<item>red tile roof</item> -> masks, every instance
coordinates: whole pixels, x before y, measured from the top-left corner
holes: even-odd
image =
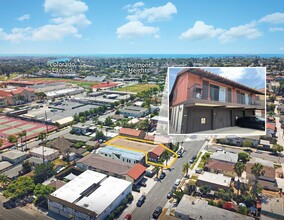
[[[129,128],[121,128],[119,132],[119,134],[133,136],[139,137],[143,131],[141,130],[137,130]]]
[[[0,90],[0,96],[7,97],[12,97],[13,95],[11,93],[4,90]]]
[[[144,138],[144,139],[153,141],[161,143],[169,143],[171,142],[170,138],[166,136],[152,135],[146,134]]]
[[[14,94],[19,94],[26,90],[26,91],[33,92],[34,92],[34,89],[28,88],[18,88],[14,90],[12,90],[13,95]]]
[[[266,128],[271,130],[275,131],[275,124],[267,123],[266,124]]]
[[[237,204],[236,204],[232,202],[225,202],[223,206],[223,208],[229,210],[233,211],[237,211],[238,209],[238,208]]]
[[[146,171],[146,167],[145,167],[139,163],[135,164],[131,169],[130,171],[129,169],[128,176],[129,176],[135,180],[136,180]]]
[[[102,82],[104,83],[97,84],[92,86],[92,88],[96,89],[103,88],[114,87],[118,85],[118,83],[112,82]]]
[[[153,153],[158,156],[161,156],[162,154],[165,150],[165,148],[160,145],[159,145],[151,151]]]
[[[235,172],[234,169],[234,164],[232,163],[228,163],[212,159],[209,159],[209,160],[208,164],[204,165],[207,167],[214,170],[218,170],[230,172]]]

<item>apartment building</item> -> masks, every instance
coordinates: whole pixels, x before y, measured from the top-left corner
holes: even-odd
[[[258,90],[249,87],[216,74],[197,68],[186,68],[178,73],[170,95],[170,124],[177,133],[190,133],[209,130],[213,130],[221,128],[235,126],[237,118],[255,114],[255,110],[265,109],[264,101],[259,99],[259,95],[264,95],[264,93]]]

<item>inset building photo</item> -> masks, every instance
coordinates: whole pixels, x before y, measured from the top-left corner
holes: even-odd
[[[169,77],[169,134],[187,134],[191,133],[200,134],[242,134],[265,135],[265,91],[265,79],[266,69],[262,67],[215,67],[193,68],[179,68],[173,67],[168,69]]]

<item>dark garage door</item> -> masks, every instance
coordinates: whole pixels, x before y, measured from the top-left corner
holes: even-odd
[[[216,129],[227,127],[230,127],[231,125],[231,114],[229,109],[221,108],[216,108],[214,109],[214,113],[215,113],[213,117],[214,117],[214,124],[213,128]]]
[[[244,115],[244,111],[239,109],[233,109],[232,112],[232,126],[236,126],[236,119],[239,118],[243,117]]]
[[[188,108],[187,116],[188,114],[187,121],[187,133],[197,132],[200,131],[211,130],[212,128],[212,121],[211,117],[212,113],[212,109],[208,108],[197,108],[191,107],[193,108]]]

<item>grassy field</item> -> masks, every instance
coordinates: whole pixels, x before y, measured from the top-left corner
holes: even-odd
[[[41,81],[52,82],[56,81],[59,82],[63,82],[72,83],[77,85],[81,87],[90,87],[94,85],[99,84],[99,82],[89,82],[77,80],[61,78],[30,78],[26,80],[34,82]]]
[[[202,158],[199,164],[198,163],[198,168],[201,169],[203,169],[205,164],[204,165],[205,161],[203,156]],[[204,155],[209,155],[209,157],[212,153],[207,152],[203,155],[206,156]]]
[[[134,92],[140,93],[139,92],[150,90],[148,89],[157,87],[158,89],[158,86],[154,84],[139,84],[135,85],[127,86],[125,87],[116,89],[116,91]]]

